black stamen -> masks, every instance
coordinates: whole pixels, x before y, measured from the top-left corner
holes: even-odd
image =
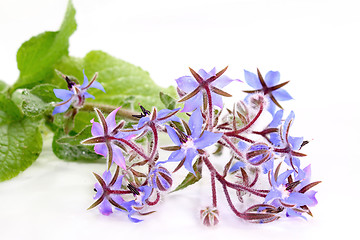
[[[130,191],[134,194],[136,195],[140,195],[140,193],[137,189],[137,188],[130,184],[127,185],[127,186]]]
[[[97,192],[96,188],[92,189],[96,192]]]
[[[151,112],[150,111],[145,109],[141,104],[140,107],[142,111],[143,112],[139,114],[141,115],[132,115],[133,117],[140,118],[144,117],[151,114]]]
[[[65,79],[67,83],[68,87],[69,90],[73,89],[72,88],[75,84],[75,82],[71,80],[70,80],[68,76],[65,76]]]

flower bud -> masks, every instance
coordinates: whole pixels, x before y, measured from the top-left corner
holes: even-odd
[[[200,213],[201,221],[202,221],[204,225],[209,226],[214,226],[218,224],[219,222],[219,212],[216,207],[206,207],[205,209],[200,211]]]
[[[167,191],[172,185],[172,178],[170,172],[165,168],[161,166],[156,166],[150,173],[150,175],[149,182],[151,186],[160,190],[161,191]]]
[[[271,149],[267,144],[263,143],[255,143],[249,148],[246,154],[246,158],[249,163],[255,166],[259,165],[267,161],[271,160],[274,156],[274,155]]]

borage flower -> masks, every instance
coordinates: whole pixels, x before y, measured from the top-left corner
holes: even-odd
[[[257,90],[250,90],[243,92],[251,94],[256,93],[262,93],[269,98],[269,103],[267,109],[274,116],[276,106],[282,109],[282,108],[278,101],[282,101],[291,100],[292,98],[289,93],[285,90],[280,88],[286,85],[289,81],[280,84],[276,84],[280,81],[280,73],[277,71],[269,71],[265,76],[265,80],[262,76],[258,68],[257,71],[257,75],[251,72],[244,70],[245,76],[245,80],[249,86]],[[245,98],[247,99],[250,95]]]
[[[292,167],[296,172],[300,169],[300,159],[297,157],[303,157],[307,155],[297,151],[300,150],[304,138],[300,137],[292,137],[288,134],[295,117],[293,110],[291,112],[280,129],[279,133],[275,134],[274,132],[270,139],[275,147],[276,146],[278,147],[273,149],[277,153],[285,156],[284,162]]]
[[[104,171],[102,179],[97,173],[93,173],[98,181],[95,185],[94,189],[96,192],[94,199],[96,200],[88,209],[88,210],[93,208],[99,205],[99,210],[101,214],[106,215],[110,215],[113,211],[113,206],[124,210],[126,209],[120,205],[125,201],[119,194],[126,191],[122,191],[121,188],[123,176],[119,176],[119,168],[117,168],[115,173],[113,177],[110,171]]]
[[[142,210],[147,206],[146,202],[150,196],[153,190],[153,188],[149,186],[145,185],[146,186],[141,186],[137,188],[130,184],[128,184],[129,191],[130,190],[133,194],[136,200],[127,201],[122,203],[121,206],[126,209],[127,213],[128,211],[128,216],[129,220],[135,223],[137,223],[142,221],[144,221],[133,217],[133,215],[137,213],[141,215],[147,215],[153,213],[154,211],[144,213],[140,211]],[[117,210],[124,211],[124,209],[120,208]]]
[[[227,67],[217,73],[215,67],[209,72],[204,71],[206,70],[201,69],[197,72],[190,68],[190,70],[193,76],[184,76],[176,79],[177,84],[180,90],[182,90],[186,95],[178,102],[185,102],[182,112],[190,112],[194,110],[203,106],[203,99],[205,95],[208,100],[213,105],[215,105],[221,108],[223,107],[223,102],[221,96],[230,97],[232,96],[220,89],[226,86],[234,80],[228,77],[223,75],[227,68]]]
[[[108,166],[109,170],[113,161],[119,166],[125,170],[126,170],[126,165],[124,157],[120,148],[124,149],[124,146],[117,139],[125,139],[127,140],[135,136],[131,133],[120,132],[120,129],[124,126],[125,122],[121,120],[118,125],[115,118],[117,111],[122,107],[119,107],[113,111],[105,118],[101,111],[95,107],[95,111],[98,117],[100,123],[96,122],[92,119],[91,121],[92,125],[91,134],[92,132],[93,137],[87,139],[81,142],[82,144],[89,145],[95,145],[94,149],[97,154],[102,155],[107,158]]]
[[[140,106],[142,110],[143,113],[139,115],[132,115],[135,117],[140,118],[138,124],[133,126],[134,130],[124,130],[127,131],[132,131],[136,133],[140,133],[144,134],[145,133],[153,128],[157,128],[162,126],[165,122],[171,121],[180,122],[180,118],[176,116],[176,114],[180,109],[181,108],[177,108],[172,110],[167,109],[163,109],[158,112],[156,107],[153,108],[152,112],[148,111],[144,107]]]
[[[317,182],[309,183],[310,179],[310,173],[309,175],[310,168],[309,166],[303,170],[299,171],[303,174],[298,174],[294,181],[291,175],[295,172],[292,170],[288,170],[283,173],[279,175],[278,174],[280,163],[275,172],[272,171],[270,175],[270,180],[272,187],[270,191],[265,198],[265,203],[272,202],[270,203],[276,207],[281,206],[287,208],[287,217],[292,217],[299,216],[304,217],[300,214],[306,212],[311,215],[310,209],[309,211],[308,206],[314,206],[318,203],[315,197],[316,191],[307,191],[311,188],[315,186],[321,182]]]
[[[222,137],[223,133],[215,133],[207,131],[202,132],[203,119],[200,108],[194,111],[189,120],[189,124],[185,128],[187,131],[187,135],[179,130],[175,131],[172,127],[166,125],[167,132],[171,139],[176,145],[175,147],[163,147],[164,150],[176,150],[169,157],[167,161],[157,163],[160,164],[166,162],[182,162],[187,170],[195,175],[196,175],[193,168],[192,163],[193,160],[203,148],[207,147],[215,143]]]
[[[94,99],[95,97],[86,91],[90,88],[96,88],[104,92],[105,92],[104,88],[100,83],[96,81],[98,75],[96,72],[95,74],[90,82],[89,82],[84,70],[83,71],[84,77],[84,81],[82,85],[77,84],[73,81],[69,79],[69,77],[62,74],[62,78],[63,77],[67,83],[69,90],[61,89],[55,89],[53,90],[56,97],[63,100],[62,102],[56,104],[52,114],[54,115],[60,113],[67,111],[71,104],[75,108],[79,108],[83,107],[86,98],[90,98]]]

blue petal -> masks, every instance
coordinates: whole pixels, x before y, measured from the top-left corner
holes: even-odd
[[[274,116],[276,107],[275,103],[269,98],[267,109],[268,112],[273,116]]]
[[[274,160],[273,158],[271,159],[270,160],[265,162],[261,165],[263,169],[263,173],[266,174],[270,171],[273,170],[274,166]]]
[[[53,89],[53,91],[56,97],[64,101],[66,101],[71,98],[74,94],[73,92],[68,90],[62,89]]]
[[[85,88],[88,84],[88,79],[85,73],[85,70],[83,69],[84,82],[83,83],[80,87],[81,88]]]
[[[209,146],[213,145],[215,143],[222,137],[223,133],[215,133],[207,131],[204,131],[203,135],[199,138],[195,140],[194,141],[194,145],[195,145],[197,149],[202,149]]]
[[[226,86],[232,82],[234,81],[234,80],[224,75],[221,76],[214,81],[211,85],[221,89],[222,88]]]
[[[273,117],[273,119],[268,126],[268,128],[274,128],[278,127],[281,123],[283,115],[284,110],[283,112],[283,110],[278,110]]]
[[[52,115],[54,115],[58,113],[61,113],[67,111],[70,106],[72,102],[73,101],[69,101],[68,103],[58,106],[55,106],[54,110],[53,111]]]
[[[286,171],[278,176],[278,177],[276,182],[279,187],[280,184],[284,184],[286,179],[293,173],[293,170],[288,170]]]
[[[165,117],[169,114],[174,112],[180,110],[180,108],[178,108],[171,110],[167,109],[163,109],[159,111],[157,115],[157,119],[160,119]],[[168,121],[172,121],[181,122],[180,118],[175,115],[172,116],[163,120],[159,121],[159,124],[162,124]]]
[[[272,93],[276,100],[281,101],[285,101],[293,99],[292,97],[286,90],[282,89],[279,89],[272,92]]]
[[[111,214],[113,212],[112,210],[112,206],[109,201],[105,198],[104,199],[100,205],[99,206],[99,210],[101,213],[102,214],[107,216]]]
[[[246,165],[244,162],[238,161],[229,169],[230,174],[231,173],[240,169],[241,168],[245,167]]]
[[[265,75],[265,79],[264,80],[267,86],[270,87],[275,86],[280,80],[280,73],[277,71],[270,71]]]
[[[174,80],[176,81],[179,88],[185,92],[188,93],[192,92],[199,84],[197,82],[192,76],[184,76]]]
[[[200,108],[199,108],[195,110],[190,117],[189,122],[189,124],[188,124],[191,131],[191,136],[194,140],[195,139],[199,138],[200,135],[202,130],[203,120]]]
[[[287,130],[289,129],[293,122],[295,117],[295,115],[293,111],[291,111],[289,115],[285,121],[283,127],[282,135],[282,139],[286,140]]]
[[[286,216],[289,217],[301,217],[306,220],[307,220],[305,216],[301,215],[303,214],[290,208],[287,208]]]
[[[203,78],[201,79],[206,80],[213,76],[215,76],[216,72],[216,70],[214,67],[210,72],[206,72],[204,69],[200,69],[198,72],[198,74]]]
[[[186,151],[186,158],[184,164],[185,169],[186,169],[190,172],[195,176],[196,176],[196,173],[194,171],[192,162],[195,157],[197,156],[198,152],[197,153],[196,149],[191,148]]]
[[[213,105],[220,107],[218,108],[223,108],[223,105],[222,96],[219,95],[213,92],[211,92],[212,101]]]
[[[105,171],[102,176],[103,178],[103,179],[107,185],[110,183],[112,176],[111,172],[109,171]]]
[[[177,134],[175,130],[171,127],[167,125],[165,125],[167,132],[169,136],[175,145],[176,144],[178,146],[182,145],[181,144],[181,143]]]
[[[183,112],[190,112],[196,109],[201,107],[203,104],[203,94],[201,91],[198,93],[193,97],[185,101],[184,108],[180,111]]]
[[[96,88],[104,92],[105,94],[105,89],[104,88],[99,82],[95,81],[91,84],[90,88]]]
[[[309,197],[304,194],[296,192],[292,192],[286,200],[286,203],[293,204],[297,205],[298,206],[308,205],[313,203],[313,202]]]
[[[259,79],[257,75],[253,73],[246,70],[244,70],[245,79],[246,83],[252,87],[252,88],[257,89],[262,89],[262,86]]]
[[[86,98],[90,98],[95,99],[95,97],[87,92],[84,92],[85,99]]]
[[[242,151],[246,151],[248,149],[249,145],[244,141],[240,140],[238,144],[238,148]]]
[[[273,189],[272,188],[265,198],[264,202],[266,203],[274,199],[282,198],[281,197],[282,195],[280,191]]]
[[[185,156],[185,151],[182,149],[175,151],[171,154],[166,162],[178,162],[182,161],[185,158],[186,154]],[[159,164],[161,163],[160,161]]]
[[[148,117],[142,117],[139,121],[137,126],[137,130],[138,129],[144,126],[144,124],[145,124],[150,121],[150,118]]]
[[[301,145],[303,142],[303,137],[293,137],[289,136],[288,138],[289,142],[291,145],[293,150],[299,150],[301,146]]]

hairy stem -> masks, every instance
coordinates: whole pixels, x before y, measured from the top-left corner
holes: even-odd
[[[93,112],[95,107],[96,108],[100,109],[103,112],[108,114],[109,113],[110,113],[118,107],[110,106],[112,105],[99,104],[88,102],[86,102],[83,107],[78,110],[83,111]],[[139,119],[132,116],[133,115],[139,114],[133,111],[125,109],[119,109],[117,113],[117,115],[126,119],[131,120],[137,120]]]
[[[213,207],[217,207],[217,199],[216,192],[215,177],[215,173],[211,172],[211,178],[212,194],[212,201]]]
[[[208,130],[211,131],[212,131],[213,127],[213,105],[212,100],[211,91],[209,87],[206,87],[205,89],[206,91],[208,103]]]

